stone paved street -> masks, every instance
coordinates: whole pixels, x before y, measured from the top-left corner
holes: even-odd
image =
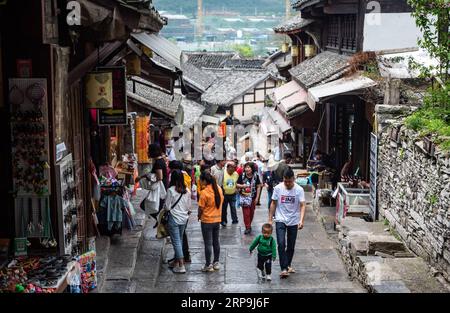
[[[359,284],[350,280],[336,249],[335,243],[329,239],[322,225],[316,216],[310,205],[308,205],[304,229],[299,232],[293,264],[297,272],[284,280],[279,280],[279,269],[278,257],[273,266],[272,282],[258,281],[256,266],[256,252],[252,256],[248,252],[248,247],[254,237],[259,233],[261,225],[267,220],[267,208],[266,193],[264,192],[261,198],[262,205],[256,209],[253,225],[254,230],[252,236],[246,236],[242,233],[245,229],[242,220],[242,211],[238,209],[239,224],[221,228],[220,235],[221,251],[220,262],[222,267],[219,271],[211,273],[202,273],[200,269],[204,263],[203,241],[199,224],[196,220],[196,208],[192,214],[188,227],[188,236],[192,259],[192,263],[187,265],[187,274],[173,274],[164,261],[173,257],[173,250],[169,239],[163,248],[162,264],[159,263],[161,259],[157,253],[162,250],[160,245],[163,240],[156,240],[152,220],[147,222],[138,252],[133,278],[125,286],[132,286],[127,292],[258,292],[366,292]],[[117,293],[120,286],[112,289]],[[310,201],[311,195],[307,194]]]

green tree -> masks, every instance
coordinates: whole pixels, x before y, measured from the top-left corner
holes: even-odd
[[[450,15],[450,4],[449,0],[407,0],[413,9],[412,14],[415,19],[416,24],[424,36],[418,40],[418,45],[429,53],[431,57],[436,58],[440,63],[436,66],[430,66],[426,67],[419,64],[412,65],[420,69],[423,77],[428,77],[433,76],[437,79],[440,86],[431,92],[437,92],[441,95],[433,95],[433,101],[438,101],[433,105],[444,106],[449,105],[448,99],[449,85],[450,57],[450,41],[449,37]]]
[[[237,52],[242,56],[248,58],[250,58],[254,56],[254,52],[252,48],[249,44],[237,44],[232,46],[232,49]]]
[[[427,78],[434,77],[435,81],[428,90],[421,108],[406,119],[406,125],[410,128],[420,132],[421,136],[431,136],[436,144],[440,145],[442,149],[450,151],[450,82],[449,78],[450,64],[450,42],[449,38],[450,14],[450,2],[446,0],[407,0],[413,9],[412,14],[415,19],[417,27],[422,31],[423,37],[418,40],[418,45],[429,53],[430,56],[438,60],[438,65],[425,67],[427,66],[410,61],[411,66],[420,70],[422,77]]]

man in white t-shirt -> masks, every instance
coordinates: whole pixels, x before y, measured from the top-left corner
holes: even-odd
[[[284,173],[283,178],[283,182],[277,185],[274,189],[269,214],[269,223],[272,224],[273,216],[275,215],[278,250],[281,270],[280,277],[284,278],[288,277],[290,273],[296,273],[291,265],[295,249],[295,246],[298,230],[303,228],[306,206],[305,197],[303,188],[296,184],[293,170],[289,168]]]

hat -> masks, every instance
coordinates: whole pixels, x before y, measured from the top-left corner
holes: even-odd
[[[268,160],[267,169],[267,170],[272,171],[276,170],[278,168],[279,162],[275,161],[274,156],[272,155],[270,155]]]

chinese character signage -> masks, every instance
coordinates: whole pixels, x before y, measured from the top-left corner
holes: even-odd
[[[119,66],[117,67],[103,67],[98,70],[105,71],[111,71],[112,75],[112,81],[113,103],[112,108],[104,109],[99,109],[98,116],[98,125],[127,125],[127,107],[126,84],[126,74],[124,66]]]

